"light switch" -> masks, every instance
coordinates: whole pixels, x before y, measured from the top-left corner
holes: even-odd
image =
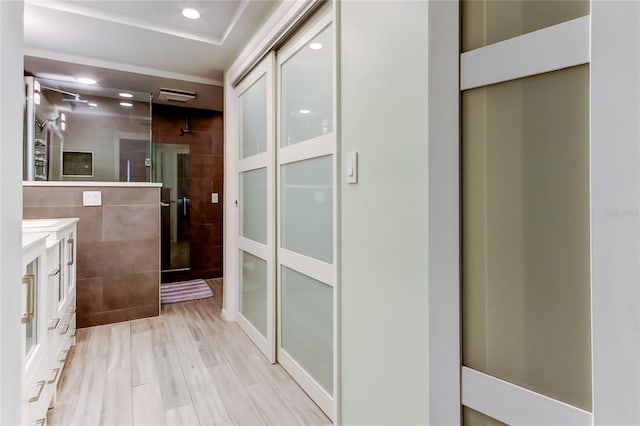
[[[218,193],[211,193],[211,203],[218,203],[219,201]]]
[[[346,182],[350,184],[354,184],[358,182],[358,152],[348,152],[345,158],[346,168]]]
[[[101,191],[83,191],[83,206],[101,206]]]

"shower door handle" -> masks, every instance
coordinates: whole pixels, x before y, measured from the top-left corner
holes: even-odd
[[[182,197],[183,211],[183,216],[187,217],[187,204],[190,199],[186,197]]]

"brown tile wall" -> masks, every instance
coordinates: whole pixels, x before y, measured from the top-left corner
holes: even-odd
[[[223,153],[224,142],[223,135],[223,112],[174,107],[154,104],[153,109],[153,143],[185,144],[189,146],[190,157],[189,166],[189,184],[191,201],[190,208],[190,234],[191,278],[214,278],[223,276],[223,171],[224,160]],[[211,204],[211,192],[219,193],[219,204]],[[181,135],[181,130],[185,125],[187,118],[192,132]]]
[[[77,254],[77,326],[84,327],[105,324],[159,315],[160,251],[159,206],[160,188],[88,187],[37,187],[25,186],[24,191],[24,219],[40,218],[78,217]],[[102,191],[102,206],[82,207],[83,191]]]

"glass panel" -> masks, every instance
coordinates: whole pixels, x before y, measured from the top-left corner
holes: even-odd
[[[26,276],[33,275],[33,284],[31,290],[33,291],[33,295],[31,295],[33,303],[32,310],[33,308],[31,321],[26,324],[25,335],[26,333],[25,346],[25,354],[28,355],[30,350],[38,344],[38,332],[37,328],[38,318],[38,279],[39,281],[38,272],[38,264],[39,260],[37,259],[27,265],[26,270]],[[27,291],[27,297],[29,297],[29,291]]]
[[[329,394],[333,394],[333,289],[327,285],[283,266],[282,271],[282,337],[281,344],[283,349],[299,363],[301,367],[317,381]]]
[[[41,91],[35,94],[39,100],[34,109],[34,116],[24,118],[33,124],[33,135],[26,133],[25,147],[34,147],[34,180],[68,181],[122,181],[131,182],[152,180],[151,137],[151,95],[147,92],[126,91],[94,85],[90,86],[67,81],[61,81],[37,78]],[[24,157],[29,155],[29,148]]]
[[[267,262],[246,252],[241,251],[242,276],[241,305],[241,311],[244,317],[266,338],[267,332]]]
[[[240,96],[241,110],[241,149],[240,158],[244,158],[261,153],[266,151],[267,143],[267,93],[266,76],[264,75]]]
[[[261,168],[241,173],[242,205],[242,220],[240,234],[245,237],[252,240],[267,244],[267,168]]]
[[[155,165],[154,172],[154,181],[162,182],[161,195],[161,269],[165,273],[174,270],[182,270],[191,266],[191,212],[192,202],[190,181],[198,181],[198,178],[194,178],[190,164],[190,146],[185,144],[154,143],[153,156]],[[196,200],[196,215],[204,215],[203,211],[207,211],[208,204],[204,206]],[[169,275],[163,274],[163,279],[170,279]]]
[[[329,263],[333,263],[333,172],[332,155],[287,164],[282,166],[282,198],[281,235],[283,248]]]
[[[590,276],[589,201],[589,67],[585,65],[463,92],[462,192],[463,262],[463,363],[467,366],[584,409],[591,410]]]
[[[462,0],[462,50],[467,51],[568,21],[586,15],[590,13],[588,0]]]
[[[463,405],[463,426],[506,426],[506,424],[499,421],[484,414]]]
[[[297,143],[332,132],[333,128],[333,38],[332,26],[325,29],[284,63],[281,68],[282,104],[282,126],[281,147]]]

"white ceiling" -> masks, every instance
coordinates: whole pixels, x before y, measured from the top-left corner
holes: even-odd
[[[184,106],[222,110],[222,88],[223,74],[252,35],[283,0],[160,0],[101,1],[87,0],[65,1],[43,0],[26,0],[24,28],[25,36],[25,69],[35,75],[50,78],[61,78],[82,75],[94,78],[103,86],[151,92],[156,99],[160,87],[197,92],[197,98]],[[202,18],[192,21],[180,15],[184,6],[198,9]]]

